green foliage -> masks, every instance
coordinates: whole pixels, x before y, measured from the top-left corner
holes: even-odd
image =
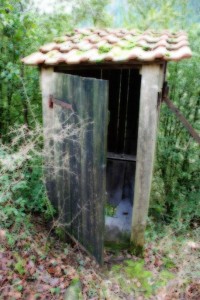
[[[167,282],[175,277],[174,274],[166,270],[162,270],[159,275],[160,275],[160,279],[163,283],[164,286]]]
[[[130,293],[134,292],[134,295],[137,296],[141,295],[145,296],[145,299],[148,299],[157,293],[158,289],[164,286],[171,280],[175,277],[173,273],[167,270],[164,265],[163,268],[156,276],[156,273],[148,271],[144,263],[144,260],[139,260],[135,261],[131,260],[126,260],[123,265],[116,265],[112,267],[112,273],[120,287],[125,293]]]
[[[142,292],[145,296],[151,296],[153,291],[151,281],[152,277],[152,273],[146,270],[145,269],[143,260],[135,261],[129,260],[125,260],[125,265],[121,266],[117,265],[112,268],[113,272],[119,272],[120,270],[121,276],[119,282],[120,282],[121,288],[127,290],[128,287],[125,280],[127,279],[132,280],[131,285],[131,290],[134,290],[137,295],[138,292]]]
[[[60,227],[58,225],[55,229],[55,232],[56,234],[59,238],[60,239],[64,241],[66,237],[66,235],[64,227]]]
[[[111,1],[109,0],[100,0],[102,1],[96,0],[79,0],[74,3],[74,4],[72,12],[74,17],[74,23],[77,24],[77,22],[83,22],[81,23],[86,24],[89,26],[96,26],[105,27],[111,25],[112,20],[112,16],[107,13],[106,9],[108,5],[109,5]]]
[[[187,18],[189,11],[189,7],[188,2],[190,1],[184,0],[180,0],[176,1],[172,0],[152,0],[148,1],[142,0],[128,0],[129,8],[124,16],[124,22],[127,27],[144,29],[145,30],[149,28],[153,28],[158,30],[165,29],[171,29],[175,27],[175,29],[180,29],[185,22]],[[176,22],[173,21],[176,20]]]
[[[17,262],[16,262],[14,267],[15,271],[17,271],[20,275],[24,275],[25,273],[25,262],[22,258],[17,255],[16,256]]]
[[[42,157],[42,148],[41,129],[39,126],[37,132],[36,129],[29,131],[26,126],[24,126],[12,131],[10,135],[10,139],[12,136],[12,141],[9,145],[1,143],[0,158],[0,211],[1,227],[7,229],[12,228],[13,236],[8,233],[7,238],[8,243],[12,248],[22,227],[24,227],[28,230],[30,226],[30,219],[29,214],[33,212],[36,213],[43,213],[48,218],[53,216],[54,211],[47,198],[45,188],[43,182]]]
[[[16,1],[10,0],[3,0],[0,7],[0,96],[1,100],[0,105],[0,113],[1,117],[0,124],[0,133],[4,135],[8,132],[10,126],[25,124],[30,127],[34,127],[36,121],[41,122],[41,100],[39,88],[39,81],[38,70],[34,68],[27,68],[21,61],[22,58],[29,54],[38,50],[39,46],[47,41],[52,40],[56,36],[62,35],[64,32],[72,29],[72,25],[69,16],[54,9],[54,15],[42,16],[35,11],[31,1],[20,0]]]
[[[74,278],[76,279],[73,279],[70,285],[67,290],[65,295],[65,299],[73,299],[82,300],[83,298],[81,290],[81,283],[79,279],[78,278]]]
[[[113,217],[115,215],[116,211],[116,207],[108,203],[106,203],[105,208],[105,214],[106,216],[110,216]]]
[[[127,275],[131,278],[137,278],[141,284],[141,287],[145,290],[145,294],[148,295],[150,295],[152,291],[151,286],[149,282],[152,276],[151,272],[145,270],[144,265],[144,261],[141,260],[136,262],[129,260],[128,260],[124,263],[126,263],[125,271]]]
[[[1,49],[0,62],[0,92],[1,96],[0,111],[2,117],[0,123],[1,134],[6,134],[10,125],[24,123],[29,124],[29,103],[30,90],[26,88],[26,79],[30,80],[33,90],[36,91],[36,87],[38,83],[37,72],[28,70],[24,68],[19,59],[28,53],[27,50],[30,51],[36,46],[37,48],[38,42],[35,36],[35,22],[32,14],[29,14],[24,10],[23,1],[14,1],[4,0],[1,7],[0,22]],[[38,108],[36,108],[39,99],[38,95],[35,91],[34,96],[36,112],[38,112]]]
[[[54,288],[51,288],[50,290],[52,294],[59,295],[60,293],[60,288],[58,287]]]
[[[167,257],[164,257],[163,260],[164,266],[166,269],[170,269],[175,267],[176,266],[174,262],[171,258]]]
[[[4,0],[0,8],[0,31],[1,39],[0,44],[1,48],[0,63],[0,94],[1,96],[0,109],[1,118],[0,123],[1,142],[0,153],[0,211],[1,227],[8,229],[12,227],[13,236],[7,232],[7,240],[9,245],[13,247],[21,227],[29,228],[30,222],[29,214],[33,212],[36,213],[42,213],[48,218],[52,217],[54,211],[47,198],[43,182],[42,157],[41,153],[42,147],[41,131],[31,131],[27,128],[36,128],[41,120],[41,100],[39,88],[39,80],[38,71],[33,68],[27,68],[20,62],[20,58],[29,54],[37,49],[43,43],[54,34],[58,35],[62,33],[58,27],[55,32],[48,31],[48,25],[49,19],[46,17],[41,18],[33,14],[34,10],[29,10],[29,1],[20,1]],[[66,18],[63,18],[61,24],[66,28],[70,28],[66,23]],[[20,127],[20,124],[25,124],[25,126]]]
[[[71,1],[72,8],[71,12],[65,10],[66,3],[59,1],[54,1],[55,6],[52,13],[46,14],[39,14],[35,9],[32,1],[18,0],[2,0],[0,8],[0,136],[2,140],[0,151],[0,219],[4,228],[14,227],[16,232],[23,223],[26,227],[30,222],[29,213],[34,212],[41,212],[50,218],[54,211],[47,200],[42,177],[42,158],[33,151],[24,156],[24,150],[19,144],[11,145],[12,140],[16,137],[16,131],[12,135],[8,135],[10,128],[24,124],[30,129],[34,129],[42,121],[41,104],[41,97],[39,89],[39,75],[37,69],[24,66],[21,62],[21,58],[37,50],[40,45],[53,40],[54,36],[62,36],[66,33],[73,34],[75,26],[112,26],[113,18],[108,12],[111,1],[105,0]],[[160,227],[162,223],[171,223],[177,231],[184,231],[198,226],[200,213],[199,196],[200,168],[199,147],[172,113],[163,104],[161,108],[156,160],[151,197],[150,217],[153,230]],[[175,31],[184,29],[189,32],[191,47],[193,51],[193,58],[179,63],[169,63],[167,77],[170,87],[170,97],[188,119],[196,130],[200,130],[199,116],[200,94],[200,82],[199,78],[200,70],[200,45],[199,6],[198,1],[175,0],[158,0],[154,1],[130,0],[117,4],[121,17],[119,27],[135,27],[141,30],[150,29],[161,30],[165,28]],[[136,43],[134,39],[130,41],[124,41],[123,50],[135,47]],[[100,54],[110,52],[110,47],[104,46],[99,49]],[[108,216],[114,214],[113,208],[106,208]],[[14,244],[14,239],[8,235],[9,244]],[[42,139],[36,147],[40,152],[42,145]],[[23,140],[24,149],[28,143]],[[160,223],[153,225],[152,220]],[[143,51],[150,51],[145,46]],[[120,51],[114,55],[121,55]],[[58,38],[58,42],[64,41]]]
[[[183,231],[188,229],[199,222],[200,210],[199,200],[200,190],[199,181],[200,183],[200,156],[199,145],[191,138],[189,134],[183,126],[169,110],[164,104],[161,110],[159,131],[157,147],[157,158],[156,162],[153,182],[152,195],[151,213],[157,220],[161,220],[171,222],[176,230]],[[194,56],[192,59],[178,63],[170,63],[167,75],[170,87],[170,97],[197,131],[200,129],[199,118],[200,92],[199,85],[200,59],[199,50],[200,52],[199,42],[200,27],[193,25],[190,32],[191,39]]]
[[[163,104],[161,108],[155,167],[151,196],[150,216],[157,222],[171,223],[174,228],[178,231],[184,231],[199,224],[200,207],[199,202],[200,189],[199,185],[200,179],[200,156],[199,145],[191,138],[189,134],[173,113]],[[182,112],[196,130],[200,130],[199,116],[200,94],[199,86],[200,62],[200,26],[197,20],[199,17],[198,13],[199,5],[194,1],[188,1],[182,0],[176,1],[172,0],[164,1],[148,1],[128,0],[128,7],[124,7],[123,20],[125,26],[140,28],[141,30],[150,29],[156,30],[169,29],[173,32],[185,29],[188,33],[191,46],[193,53],[193,58],[176,63],[174,62],[168,64],[168,71],[166,75],[170,89],[170,98]],[[168,42],[174,42],[172,37]],[[166,53],[166,58],[170,55]],[[150,50],[143,48],[146,51]]]

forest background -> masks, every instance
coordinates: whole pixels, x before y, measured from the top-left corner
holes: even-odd
[[[76,27],[88,26],[137,28],[144,30],[151,28],[157,30],[168,29],[172,31],[185,30],[188,34],[193,56],[192,58],[178,63],[174,62],[168,64],[167,78],[170,89],[170,98],[182,112],[196,130],[200,131],[200,2],[196,0],[153,0],[128,0],[114,1],[104,0],[50,1],[41,3],[31,0],[1,0],[0,9],[0,141],[0,218],[1,228],[15,228],[9,238],[11,245],[15,243],[19,229],[24,224],[30,225],[30,214],[35,213],[41,213],[48,217],[52,215],[53,209],[48,203],[43,182],[42,159],[40,152],[42,148],[42,139],[38,134],[42,120],[41,95],[39,85],[39,72],[37,68],[24,66],[20,59],[39,49],[40,45],[52,41],[54,37],[60,36]],[[166,233],[165,228],[170,228],[174,236],[193,234],[198,237],[200,218],[200,153],[198,145],[179,121],[163,103],[160,116],[155,166],[151,196],[151,202],[147,232],[147,238],[154,239]]]
[[[100,1],[92,0],[80,1],[56,1],[42,6],[44,11],[37,5],[38,1],[18,1],[4,0],[0,7],[0,117],[0,134],[2,143],[8,145],[11,141],[10,130],[24,124],[33,131],[37,123],[42,123],[41,98],[39,83],[39,73],[37,68],[24,66],[20,59],[35,51],[46,42],[52,41],[54,37],[62,35],[68,30],[81,26],[102,26],[136,28],[144,30],[150,28],[158,30],[165,28],[172,30],[184,30],[188,32],[193,55],[192,59],[187,60],[177,63],[169,63],[167,77],[170,88],[170,97],[197,131],[200,129],[199,109],[200,105],[200,25],[199,20],[200,6],[199,1],[172,0],[166,1],[114,1],[104,0]],[[199,148],[197,143],[192,139],[186,130],[163,103],[160,115],[159,132],[157,147],[156,163],[151,200],[150,216],[157,221],[170,222],[178,230],[186,230],[195,224],[199,222],[200,172]],[[12,205],[15,207],[17,201],[18,205],[28,209],[41,209],[41,200],[44,196],[41,185],[41,169],[24,167],[25,174],[23,183],[16,179],[13,183],[15,194]],[[13,176],[9,172],[8,177],[0,176],[1,194],[0,206],[5,204],[7,192],[5,190],[9,180],[13,180]],[[1,158],[16,152],[16,146],[9,149],[8,154],[1,148],[0,152]],[[45,13],[49,8],[53,8],[52,12]],[[23,204],[16,200],[19,196]],[[29,163],[34,165],[34,156],[33,161]],[[14,175],[18,176],[16,170]]]

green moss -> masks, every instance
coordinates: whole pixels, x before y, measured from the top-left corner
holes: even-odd
[[[125,41],[123,45],[120,47],[124,50],[129,50],[135,47],[136,47],[137,44],[133,41]]]
[[[99,47],[98,50],[99,54],[109,53],[108,52],[113,48],[109,45],[103,45]]]
[[[106,241],[105,244],[104,244],[107,249],[107,250],[112,251],[117,253],[118,252],[122,250],[129,250],[130,246],[130,243],[128,238],[127,241],[118,242],[114,242]]]
[[[165,55],[166,57],[170,57],[170,53],[166,53]]]
[[[68,31],[66,35],[71,37],[72,36],[75,34],[75,31],[73,30],[69,31]]]
[[[144,255],[144,247],[139,245],[137,245],[131,242],[130,247],[130,251],[133,255],[141,257],[145,256]]]
[[[57,43],[62,43],[66,41],[66,37],[64,36],[60,36],[62,37],[58,37],[54,38],[54,41]]]
[[[143,46],[142,49],[145,51],[147,51],[151,50],[151,47],[147,46]]]
[[[81,55],[85,53],[86,52],[88,51],[86,50],[77,50],[76,54],[79,55]]]

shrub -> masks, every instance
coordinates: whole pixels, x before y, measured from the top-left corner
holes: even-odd
[[[29,214],[35,212],[44,214],[48,217],[52,215],[54,211],[47,198],[43,179],[42,156],[42,146],[43,142],[41,132],[42,132],[41,128],[38,124],[35,129],[31,130],[24,126],[12,130],[7,137],[7,140],[11,140],[11,142],[6,144],[1,143],[0,156],[0,219],[1,221],[0,226],[7,229],[11,228],[17,233],[23,225],[30,223],[29,218]]]

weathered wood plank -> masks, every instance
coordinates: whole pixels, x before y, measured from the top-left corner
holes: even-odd
[[[107,158],[110,159],[116,160],[129,161],[136,161],[136,157],[135,155],[119,154],[111,152],[107,152]]]
[[[154,156],[156,141],[156,136],[158,112],[158,93],[161,91],[162,83],[160,79],[163,72],[160,66],[156,65],[149,66],[142,66],[141,72],[142,76],[140,100],[139,123],[138,135],[137,152],[136,174],[135,179],[135,184],[134,203],[132,223],[131,241],[136,250],[143,248],[144,242],[144,234],[146,226],[149,204],[152,177]]]
[[[81,150],[81,183],[82,213],[82,231],[83,235],[82,240],[83,245],[94,255],[99,263],[102,263],[103,257],[103,239],[104,217],[103,208],[104,210],[105,184],[105,165],[106,167],[105,159],[106,137],[107,125],[104,124],[104,119],[107,123],[107,102],[108,94],[107,83],[102,80],[87,79],[83,77],[82,82],[82,89],[81,98],[82,102],[81,111],[81,116],[87,123],[82,133]]]
[[[41,71],[40,83],[42,92],[42,97],[43,119],[44,142],[45,155],[44,160],[44,170],[46,187],[48,196],[51,202],[57,207],[58,201],[55,186],[54,160],[54,128],[52,120],[54,119],[54,112],[49,106],[49,96],[54,92],[54,88],[53,84],[54,80],[53,77],[54,75],[53,68],[42,68]]]
[[[92,143],[91,138],[93,126],[89,117],[91,113],[92,104],[86,101],[87,97],[86,88],[84,80],[81,80],[80,83],[81,95],[82,93],[81,99],[85,105],[80,105],[80,119],[85,121],[87,125],[83,126],[81,132],[81,139],[80,141],[81,145],[80,149],[81,165],[80,175],[81,183],[80,181],[81,199],[81,203],[82,211],[81,209],[82,229],[82,238],[81,242],[85,245],[84,241],[88,241],[90,237],[88,230],[88,204],[88,200],[90,196],[90,181],[87,174],[91,172],[91,168],[89,164],[91,164],[89,148],[90,148]],[[91,252],[91,249],[88,250]]]
[[[83,223],[83,245],[92,253],[94,253],[93,237],[94,219],[94,215],[93,211],[94,207],[93,202],[94,184],[93,171],[93,143],[94,145],[93,136],[94,121],[93,102],[93,92],[89,79],[83,78],[81,86],[82,86],[82,100],[84,104],[82,107],[82,112],[83,118],[87,124],[84,129],[81,150],[82,164],[81,168],[82,186],[82,193],[83,209],[82,213]]]
[[[72,110],[65,109],[61,106],[55,104],[53,108],[54,112],[54,121],[53,119],[54,127],[54,132],[55,144],[54,148],[56,160],[54,165],[56,176],[56,190],[59,203],[59,218],[60,223],[64,225],[71,234],[71,221],[72,217],[71,208],[70,193],[71,189],[70,182],[71,178],[70,165],[70,146],[69,141],[71,140],[71,136],[68,128],[71,124],[71,120]],[[67,79],[62,76],[57,77],[56,72],[54,75],[54,92],[53,96],[60,99],[60,98],[69,101],[71,94],[71,90],[67,87],[70,87],[70,83]],[[65,98],[63,98],[63,94],[66,94]]]
[[[147,62],[141,61],[132,61],[130,62],[123,62],[121,63],[111,62],[99,64],[99,63],[93,64],[95,63],[84,63],[72,65],[72,64],[67,65],[66,63],[61,63],[57,66],[55,66],[55,70],[57,71],[74,70],[84,70],[103,69],[124,69],[141,68],[142,65],[152,66],[152,61]],[[163,60],[158,59],[153,63],[160,66],[165,64],[165,62],[163,62]],[[45,68],[45,65],[41,66]]]
[[[107,132],[108,116],[108,86],[106,81],[102,80],[96,80],[93,84],[93,97],[94,123],[93,138],[94,142],[93,153],[93,167],[94,189],[93,201],[94,213],[94,220],[95,228],[92,230],[95,235],[94,243],[95,249],[95,256],[102,265],[103,261],[104,234],[105,221],[104,212],[105,199],[106,195],[106,162],[107,140],[107,136],[105,133]],[[96,234],[98,231],[98,235]]]
[[[54,131],[54,167],[55,183],[55,187],[57,196],[59,215],[59,222],[62,223],[64,222],[64,214],[63,216],[64,209],[63,205],[64,205],[63,199],[64,195],[62,180],[63,176],[62,154],[62,133],[61,135],[62,129],[62,110],[59,106],[55,106],[54,109],[54,117],[52,121],[53,121]]]
[[[77,76],[70,76],[70,83],[71,93],[72,97],[71,102],[74,112],[73,118],[71,119],[72,123],[75,127],[75,131],[72,140],[70,150],[70,161],[71,179],[70,183],[71,193],[70,193],[72,212],[72,233],[76,238],[78,240],[82,243],[83,238],[82,237],[83,233],[82,224],[82,210],[83,208],[81,188],[81,163],[82,159],[81,154],[81,132],[83,128],[81,128],[81,113],[82,101],[81,97],[82,93],[81,82],[81,78]]]
[[[104,209],[105,191],[105,177],[107,138],[107,117],[108,85],[107,81],[68,75],[60,73],[54,73],[49,81],[52,88],[46,94],[45,102],[52,93],[53,99],[60,99],[53,102],[53,107],[48,108],[48,117],[44,111],[45,126],[51,128],[53,143],[52,151],[53,157],[51,168],[47,170],[48,183],[51,178],[51,184],[49,190],[49,197],[53,203],[55,203],[59,211],[60,222],[65,226],[71,235],[75,237],[87,250],[94,255],[100,264],[103,260]],[[50,154],[47,150],[47,159],[50,160]],[[60,105],[60,101],[64,101],[65,105]],[[50,146],[46,142],[45,147]],[[49,174],[50,170],[53,177]],[[44,84],[44,91],[46,87]]]

